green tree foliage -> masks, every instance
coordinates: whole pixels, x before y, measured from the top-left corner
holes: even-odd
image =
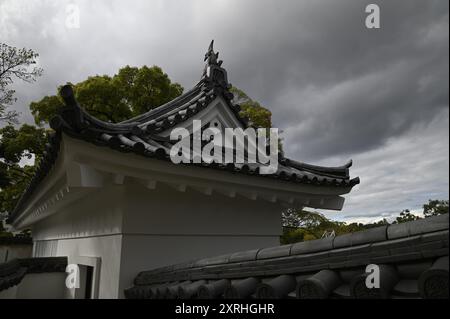
[[[395,221],[392,223],[397,224],[412,221],[420,219],[420,217],[410,212],[411,211],[407,209],[400,212],[400,213],[398,217],[396,217]]]
[[[285,244],[302,241],[317,239],[321,238],[324,233],[327,232],[334,231],[335,234],[339,234],[347,232],[345,223],[336,221],[331,221],[323,215],[317,212],[313,212],[305,210],[288,209],[282,212],[282,216],[283,234],[281,238],[281,243]]]
[[[25,158],[35,158],[35,162],[39,161],[43,152],[47,138],[45,129],[25,124],[18,129],[10,125],[0,129],[0,214],[4,215],[13,209],[18,199],[25,189],[34,173],[35,166],[31,165],[19,166],[19,162]]]
[[[37,67],[30,67],[35,64],[38,57],[38,54],[31,50],[23,48],[19,49],[0,42],[0,121],[5,121],[11,123],[17,123],[17,119],[18,113],[15,111],[6,111],[7,107],[13,104],[17,99],[14,97],[15,91],[9,88],[15,79],[19,79],[28,82],[32,82],[36,80],[36,78],[42,74],[42,69]]]
[[[81,82],[74,85],[74,89],[76,97],[80,105],[90,114],[102,120],[110,122],[120,122],[159,106],[173,99],[182,94],[183,90],[182,86],[177,83],[172,83],[168,76],[157,66],[150,67],[144,66],[140,68],[127,66],[118,70],[118,73],[111,77],[106,75],[100,76],[93,76]],[[41,125],[48,122],[54,116],[63,105],[62,99],[57,95],[47,96],[37,102],[32,102],[30,106],[31,111],[35,119],[36,124]]]
[[[272,123],[271,119],[272,113],[266,108],[260,105],[260,103],[251,99],[248,95],[241,90],[235,87],[231,87],[231,91],[234,95],[234,102],[240,105],[242,110],[241,112],[241,116],[248,117],[254,127],[261,128],[268,128],[272,127]]]
[[[349,223],[333,221],[319,213],[302,210],[288,209],[282,213],[283,233],[280,240],[282,244],[286,244],[321,238],[324,234],[333,232],[336,235],[354,232],[390,224],[385,218],[377,222],[364,224],[360,223]],[[448,200],[429,200],[430,202],[424,205],[424,216],[426,217],[439,215],[448,213]],[[407,209],[401,212],[392,222],[392,224],[397,224],[417,220],[422,217],[415,215]]]
[[[432,200],[430,199],[428,203],[423,205],[423,213],[425,217],[438,216],[436,215],[447,214],[449,213],[449,200]]]
[[[249,118],[249,124],[256,128],[272,128],[272,113],[267,108],[263,107],[260,103],[256,101],[251,99],[246,93],[236,87],[232,87],[230,91],[233,93],[234,97],[233,102],[240,105],[241,109],[240,116]],[[279,138],[278,144],[280,153],[283,153],[283,147],[282,138]]]
[[[119,70],[118,75],[113,78],[116,83],[116,86],[120,88],[122,92],[122,96],[125,97],[125,101],[131,108],[133,112],[133,115],[138,115],[146,112],[158,106],[168,102],[183,93],[183,87],[177,83],[172,83],[167,74],[163,73],[162,69],[156,66],[149,68],[145,66],[139,69],[127,66]]]
[[[31,112],[34,117],[35,122],[37,125],[48,124],[50,120],[54,117],[63,106],[64,105],[61,96],[46,96],[38,102],[31,102],[30,107]]]
[[[310,228],[316,227],[329,221],[326,217],[321,214],[316,212],[312,212],[304,210],[297,210],[290,208],[283,212],[282,213],[283,227]]]

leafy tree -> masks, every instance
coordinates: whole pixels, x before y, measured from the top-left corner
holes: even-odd
[[[25,189],[34,173],[35,167],[31,165],[19,166],[20,161],[25,158],[31,159],[33,156],[37,163],[40,159],[46,143],[46,131],[42,128],[36,128],[35,126],[24,124],[18,130],[10,125],[0,129],[0,214],[4,215],[13,209],[18,199]]]
[[[293,227],[298,228],[300,227],[305,228],[309,228],[316,227],[321,224],[328,221],[326,217],[319,213],[306,211],[307,210],[298,210],[290,208],[283,212],[282,213],[282,223],[284,227]]]
[[[98,118],[108,122],[120,122],[133,116],[130,106],[126,104],[121,90],[117,87],[109,76],[95,76],[75,85],[75,91],[77,95],[77,100],[89,113]]]
[[[281,243],[284,244],[321,238],[325,232],[329,232],[334,231],[335,234],[341,234],[349,231],[345,223],[330,220],[320,213],[303,210],[294,209],[290,208],[282,212],[282,216],[283,234],[281,238]]]
[[[282,244],[292,243],[314,239],[318,239],[322,237],[324,233],[334,232],[335,235],[339,235],[391,224],[385,219],[371,223],[361,224],[363,223],[352,223],[348,224],[344,222],[340,222],[331,220],[319,213],[302,210],[288,209],[282,213],[282,217],[283,233],[280,239]],[[430,203],[424,205],[429,211],[443,213],[448,213],[448,201],[430,201]],[[413,214],[408,210],[404,210],[399,215],[392,223],[396,224],[420,219],[420,217]]]
[[[145,66],[139,69],[134,67],[127,66],[119,70],[118,74],[114,77],[114,81],[121,90],[122,94],[125,98],[126,104],[130,105],[134,115],[138,115],[146,112],[158,106],[168,102],[183,93],[183,87],[177,83],[172,83],[167,74],[163,73],[162,69],[157,66],[150,67]]]
[[[316,239],[316,237],[310,233],[307,229],[301,228],[293,228],[291,229],[287,228],[283,228],[283,234],[281,238],[281,244],[286,244],[304,241]]]
[[[19,79],[28,82],[32,82],[36,80],[36,78],[42,74],[42,69],[37,67],[30,68],[35,64],[38,57],[38,54],[31,50],[23,48],[21,50],[3,43],[0,43],[0,121],[5,121],[11,123],[17,123],[18,112],[14,111],[6,111],[7,107],[13,104],[17,99],[14,97],[15,91],[9,88],[15,79]]]
[[[127,66],[118,70],[118,73],[111,77],[106,75],[100,76],[93,76],[81,82],[74,85],[74,89],[76,97],[81,106],[90,114],[102,120],[110,122],[120,122],[148,111],[169,101],[182,94],[183,89],[179,83],[172,83],[168,76],[157,66],[150,67],[144,66],[140,68]],[[35,119],[36,124],[41,125],[48,122],[54,116],[63,105],[62,99],[57,95],[47,96],[37,102],[32,102],[30,106],[31,111]]]
[[[38,102],[31,102],[30,107],[31,112],[34,117],[35,122],[37,125],[48,124],[50,120],[54,117],[63,106],[64,104],[61,97],[57,95],[53,96],[46,96]],[[58,91],[59,93],[59,88]]]
[[[438,216],[436,215],[447,214],[449,213],[449,200],[432,200],[430,199],[428,203],[423,205],[423,213],[425,217]]]
[[[12,208],[28,183],[32,174],[33,168],[29,166],[21,167],[18,165],[21,159],[25,156],[32,156],[42,153],[43,146],[42,131],[29,125],[25,125],[16,130],[13,126],[9,125],[0,129],[0,233],[3,235],[11,235],[3,230],[3,219]],[[17,124],[17,118],[19,114],[15,111],[6,111],[16,100],[14,91],[9,87],[17,79],[27,82],[33,82],[41,75],[43,70],[34,66],[39,55],[32,50],[23,48],[19,49],[0,42],[0,122],[4,121],[10,124]]]
[[[420,219],[420,217],[411,213],[410,210],[406,209],[407,210],[403,210],[395,220],[393,223],[396,224],[412,221]]]
[[[272,113],[266,108],[260,105],[260,103],[256,101],[251,99],[246,93],[236,87],[232,87],[230,91],[233,93],[234,97],[233,102],[241,106],[241,110],[240,115],[249,119],[250,125],[256,128],[272,128]],[[282,138],[279,138],[278,143],[278,148],[280,153],[283,154],[283,147]],[[278,132],[282,134],[282,131]],[[266,142],[269,143],[269,140]]]
[[[272,113],[268,109],[261,106],[259,102],[253,100],[245,93],[241,90],[235,87],[231,87],[231,91],[234,95],[234,102],[240,105],[242,110],[241,115],[249,118],[254,126],[260,128],[268,128],[272,127],[272,123],[271,119]]]

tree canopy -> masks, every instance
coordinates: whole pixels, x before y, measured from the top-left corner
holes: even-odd
[[[423,205],[423,213],[425,217],[438,216],[436,215],[447,214],[449,213],[449,200],[432,200],[430,199],[428,203]]]
[[[118,73],[112,76],[104,75],[98,75],[89,77],[83,81],[73,85],[76,98],[82,107],[90,114],[102,120],[115,123],[123,121],[148,111],[165,103],[173,99],[182,94],[183,90],[181,85],[170,80],[167,74],[163,72],[161,68],[157,66],[150,67],[144,66],[142,68],[126,66],[118,70]],[[46,96],[39,101],[30,103],[30,108],[35,120],[36,124],[41,125],[49,122],[52,117],[56,115],[58,111],[63,105],[62,99],[57,95]]]
[[[241,90],[235,87],[231,87],[231,91],[234,95],[234,102],[240,105],[242,110],[240,115],[249,118],[253,126],[260,128],[272,128],[272,113],[266,108],[260,105],[260,103],[256,101],[251,99],[248,95]]]
[[[288,209],[282,212],[283,234],[281,237],[281,243],[285,244],[316,239],[318,239],[328,233],[332,233],[336,235],[359,231],[375,227],[392,224],[396,224],[422,219],[419,215],[413,214],[410,210],[406,209],[400,212],[396,218],[390,222],[384,218],[378,221],[370,223],[348,223],[330,220],[320,213],[296,209]],[[449,213],[449,200],[429,200],[429,202],[423,205],[423,214],[424,218]]]
[[[38,162],[43,152],[47,138],[45,129],[36,127],[31,125],[24,124],[18,130],[10,125],[0,129],[0,214],[5,214],[11,211],[33,175],[35,167],[34,165],[19,165],[23,159],[34,159]]]
[[[19,79],[27,82],[31,82],[35,81],[37,77],[41,75],[43,70],[40,68],[31,66],[37,63],[38,54],[32,50],[23,48],[21,49],[16,48],[0,42],[0,121],[5,121],[11,123],[17,123],[17,118],[19,114],[15,111],[7,111],[7,107],[12,105],[16,101],[15,92],[10,86],[14,80]]]
[[[0,231],[3,231],[2,217],[12,210],[15,204],[29,182],[34,170],[33,165],[19,165],[22,159],[35,156],[39,157],[43,150],[45,141],[45,135],[44,130],[26,124],[18,129],[11,125],[8,125],[0,129]],[[21,80],[27,82],[34,82],[42,73],[42,69],[34,66],[37,62],[38,54],[32,50],[23,48],[19,49],[0,42],[0,124],[4,124],[4,122],[11,124],[17,124],[19,112],[7,109],[16,101],[15,92],[11,87],[15,80]]]

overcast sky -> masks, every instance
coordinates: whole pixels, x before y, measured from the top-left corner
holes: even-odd
[[[39,53],[44,74],[35,84],[16,84],[18,101],[13,107],[22,113],[22,122],[33,122],[28,109],[29,103],[56,92],[56,87],[67,82],[80,82],[90,75],[115,73],[122,66],[159,65],[174,80],[188,89],[196,83],[201,75],[204,54],[211,39],[215,39],[215,46],[224,62],[230,82],[272,111],[274,127],[282,128],[286,155],[295,159],[321,165],[341,165],[351,158],[355,162],[350,174],[361,177],[361,183],[349,194],[342,212],[327,213],[331,218],[348,221],[370,221],[393,216],[407,208],[418,211],[428,199],[449,199],[449,97],[448,93],[449,43],[449,0],[398,0],[380,1],[336,0],[284,1],[239,0],[201,1],[77,0],[65,1],[0,0],[0,41],[14,46],[31,48]],[[381,11],[381,29],[365,28],[365,7],[370,3],[378,4]],[[80,28],[67,28],[67,4],[77,4],[80,15]]]

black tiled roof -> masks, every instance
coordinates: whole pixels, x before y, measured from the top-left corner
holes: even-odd
[[[220,96],[245,128],[249,126],[248,119],[240,117],[240,106],[233,103],[233,95],[230,91],[231,85],[227,79],[227,71],[221,67],[222,61],[218,61],[218,53],[214,53],[212,43],[205,57],[206,65],[200,82],[187,92],[169,102],[146,113],[120,123],[110,123],[102,121],[88,114],[76,101],[72,88],[68,85],[62,87],[60,94],[66,105],[57,116],[50,121],[50,126],[56,131],[50,138],[43,157],[38,166],[36,175],[27,189],[9,218],[9,222],[13,221],[17,213],[54,164],[59,151],[62,132],[75,138],[123,152],[131,152],[147,157],[170,161],[169,153],[171,148],[176,142],[157,134],[187,120],[209,106],[210,102]],[[292,160],[279,155],[279,170],[274,174],[261,175],[258,170],[262,164],[221,164],[217,163],[185,164],[181,165],[193,165],[239,173],[277,179],[297,183],[336,187],[352,187],[360,182],[358,177],[350,179],[349,171],[352,161],[340,167],[328,167],[316,166]]]
[[[449,225],[448,214],[416,221],[380,227],[335,237],[303,242],[287,245],[235,253],[173,265],[139,273],[134,282],[134,286],[124,291],[127,298],[300,298],[429,298],[448,297],[448,261]],[[365,284],[366,275],[365,268],[370,264],[380,265],[380,288],[368,289]]]
[[[5,263],[0,263],[0,291],[4,290],[19,284],[26,274],[35,273],[58,272],[65,272],[67,264],[67,257],[45,257],[41,258],[34,258],[14,259]]]
[[[32,239],[31,237],[19,236],[0,236],[0,245],[32,245]]]
[[[0,291],[7,289],[16,285],[20,283],[23,278],[26,274],[26,268],[21,267],[19,260],[12,260],[12,261],[0,264]]]

